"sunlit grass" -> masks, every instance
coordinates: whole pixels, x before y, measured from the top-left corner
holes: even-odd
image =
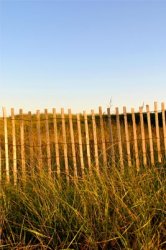
[[[143,168],[138,174],[133,170],[122,173],[116,169],[111,169],[109,173],[105,171],[99,175],[94,171],[92,175],[85,174],[84,178],[77,181],[71,179],[68,185],[64,179],[58,179],[48,178],[48,175],[44,173],[37,174],[26,182],[26,184],[15,187],[12,185],[4,185],[1,190],[1,222],[2,226],[1,239],[1,249],[165,249],[166,245],[166,208],[165,204],[166,198],[166,173],[164,167],[149,167]]]

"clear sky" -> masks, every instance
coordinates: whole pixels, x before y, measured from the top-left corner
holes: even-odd
[[[0,0],[0,106],[13,107],[17,109],[23,107],[24,111],[56,107],[59,111],[61,107],[70,108],[75,112],[86,110],[97,109],[100,104],[106,110],[111,98],[113,107],[126,105],[128,108],[133,107],[137,108],[144,102],[150,104],[153,110],[153,101],[160,102],[166,100],[166,0],[134,0],[128,1],[96,0],[65,0],[38,0],[34,1],[26,0]]]

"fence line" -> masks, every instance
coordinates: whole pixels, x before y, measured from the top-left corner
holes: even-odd
[[[166,154],[166,135],[165,106],[163,102],[161,104],[161,111],[158,111],[158,106],[156,101],[154,104],[154,112],[150,112],[149,105],[146,105],[146,109],[143,113],[143,107],[139,107],[138,113],[132,108],[130,113],[127,112],[126,107],[123,107],[123,113],[119,113],[118,107],[115,108],[115,113],[114,115],[108,107],[106,115],[102,110],[101,105],[96,115],[93,109],[89,115],[84,111],[83,114],[73,114],[70,108],[66,114],[62,108],[59,115],[54,107],[51,114],[46,108],[43,113],[37,110],[35,115],[28,111],[28,114],[24,114],[22,109],[19,110],[19,115],[15,115],[14,109],[12,107],[10,116],[7,116],[5,108],[2,108],[2,116],[0,119],[0,181],[12,182],[15,186],[20,178],[24,180],[35,174],[35,171],[41,171],[42,169],[48,172],[48,176],[59,176],[64,173],[68,182],[71,175],[76,179],[80,176],[84,175],[86,171],[92,172],[94,168],[100,173],[103,167],[112,167],[116,166],[123,171],[126,165],[128,168],[135,167],[138,172],[140,167],[152,164],[164,162]]]

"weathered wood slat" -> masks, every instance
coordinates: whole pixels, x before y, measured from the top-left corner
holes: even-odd
[[[77,123],[78,135],[79,147],[79,151],[80,161],[82,176],[84,176],[84,167],[85,169],[84,162],[83,154],[82,139],[81,126],[80,117],[80,116],[81,115],[77,114]]]
[[[95,163],[97,172],[99,173],[99,164],[98,149],[97,137],[96,126],[95,117],[94,110],[91,110],[92,120],[93,135],[94,145],[94,149],[95,153],[94,151],[95,159]]]
[[[112,161],[112,166],[115,167],[115,156],[114,141],[113,132],[112,128],[112,124],[111,115],[110,108],[107,108],[108,120],[109,131],[110,137],[110,141],[111,147],[110,145],[111,149],[111,161],[112,159],[111,163]]]
[[[51,165],[51,156],[50,141],[49,129],[48,116],[48,111],[49,110],[45,109],[45,120],[46,136],[46,144],[47,156],[48,172],[49,176],[51,177],[52,172]]]
[[[8,184],[10,181],[9,165],[9,159],[8,144],[8,136],[7,121],[6,108],[3,107],[2,109],[3,111],[3,115],[4,131],[4,135],[5,151],[5,163],[6,171],[5,169],[6,173],[6,180]]]
[[[103,117],[102,112],[102,108],[100,105],[99,110],[100,124],[101,133],[102,145],[102,149],[103,163],[105,167],[107,164],[107,157],[106,150],[105,139],[104,128]]]
[[[1,142],[1,138],[0,141],[0,185],[2,181],[2,151]]]
[[[117,133],[118,140],[119,154],[119,160],[122,171],[124,171],[124,167],[123,156],[122,141],[121,136],[121,129],[120,124],[119,113],[119,109],[117,108],[115,109],[116,113],[116,117]]]
[[[20,137],[21,153],[21,158],[22,174],[23,180],[26,180],[26,168],[25,153],[25,146],[24,131],[24,123],[23,114],[23,110],[21,109],[19,110],[20,126]]]
[[[161,162],[161,154],[160,139],[159,126],[158,115],[158,111],[157,102],[154,102],[154,106],[155,118],[156,135],[157,147],[158,161],[159,162]]]
[[[146,167],[147,163],[146,150],[145,135],[144,123],[143,114],[143,109],[141,106],[139,109],[140,117],[141,131],[141,135],[142,147],[143,159],[143,163]]]
[[[30,146],[29,150],[30,160],[30,166],[29,164],[30,170],[32,175],[34,176],[34,166],[35,168],[34,163],[34,156],[33,141],[33,127],[32,120],[32,116],[31,112],[28,112],[29,122],[29,146]]]
[[[150,150],[150,154],[151,164],[154,165],[154,155],[153,142],[152,133],[151,122],[151,118],[150,114],[149,105],[146,105],[147,118],[148,124],[148,130],[149,138]]]
[[[17,183],[17,154],[16,139],[16,132],[15,123],[15,119],[14,108],[12,108],[11,110],[11,114],[12,130],[12,142],[13,158],[13,173],[14,185],[18,184]]]
[[[59,149],[58,136],[57,121],[56,114],[56,110],[57,109],[53,108],[53,116],[54,132],[54,136],[55,150],[56,160],[57,174],[59,178],[60,176],[60,160]]]
[[[134,148],[135,154],[136,166],[138,172],[140,168],[139,155],[138,150],[137,135],[137,130],[135,118],[134,108],[131,109],[132,116],[133,130],[134,144]]]
[[[92,169],[91,162],[90,146],[89,135],[89,131],[88,124],[87,115],[85,111],[83,112],[84,116],[85,128],[86,144],[87,153],[88,167],[91,174]]]
[[[40,116],[40,110],[37,110],[36,114],[37,122],[37,138],[38,154],[38,158],[37,156],[38,163],[38,167],[39,171],[41,170],[43,166],[42,153],[42,146],[41,135],[41,131]]]
[[[164,145],[165,157],[166,155],[166,128],[165,113],[165,105],[163,101],[161,105],[162,115],[162,119],[163,133],[164,141]]]
[[[66,177],[68,184],[69,182],[69,173],[68,158],[68,152],[67,147],[66,134],[66,130],[65,119],[64,110],[62,107],[61,111],[62,127],[63,143],[64,154],[65,168]]]
[[[128,166],[131,167],[131,160],[130,145],[130,140],[129,136],[128,127],[127,114],[126,107],[123,107],[124,120],[125,132],[126,143],[127,155]]]
[[[68,111],[69,118],[70,134],[71,139],[72,155],[73,161],[74,173],[74,177],[77,178],[77,166],[76,155],[75,146],[74,133],[73,128],[72,113],[70,108]]]

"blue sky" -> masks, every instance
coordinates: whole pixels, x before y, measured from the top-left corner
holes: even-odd
[[[30,1],[0,0],[0,106],[23,108],[27,111],[32,110],[56,107],[59,111],[61,107],[70,108],[75,112],[89,111],[93,108],[97,111],[99,105],[106,109],[111,98],[113,107],[126,105],[128,109],[133,106],[137,109],[144,102],[150,104],[152,110],[154,101],[160,102],[166,100],[166,5],[166,1],[146,1],[140,0],[124,1],[90,1],[86,0],[64,1],[42,0]]]

